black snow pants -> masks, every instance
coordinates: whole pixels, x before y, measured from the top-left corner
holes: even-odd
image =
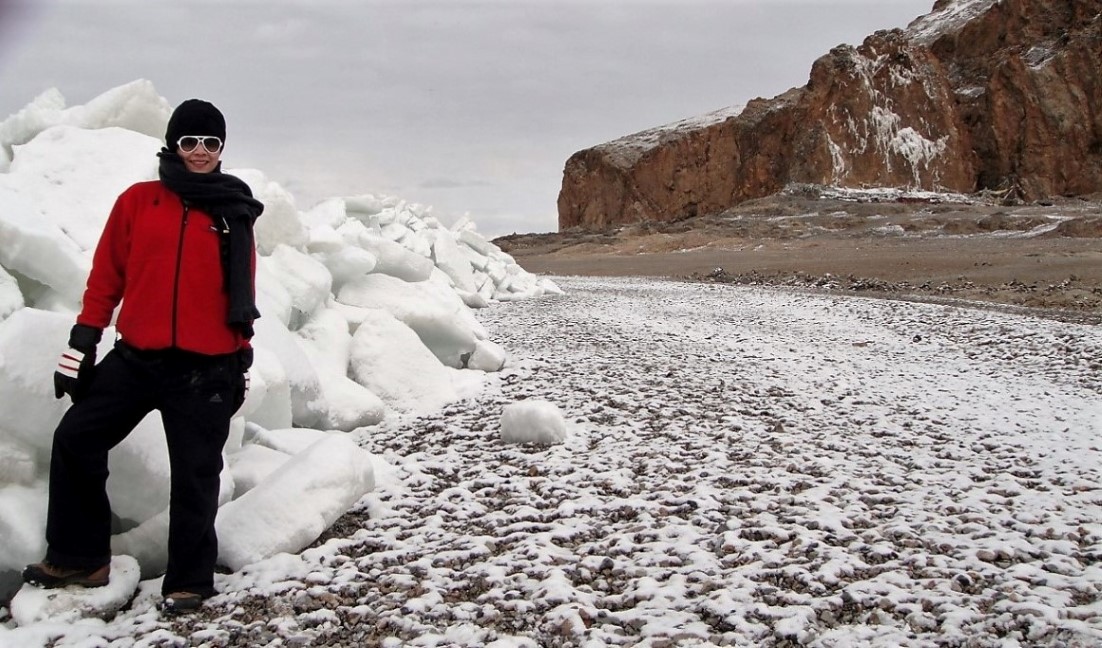
[[[94,568],[110,562],[111,509],[106,489],[109,450],[121,442],[150,411],[160,411],[167,442],[171,472],[169,518],[168,564],[161,592],[193,592],[205,596],[214,595],[213,577],[218,551],[215,523],[222,466],[222,450],[228,436],[230,419],[244,398],[243,374],[236,354],[210,356],[177,350],[141,351],[119,341],[97,366],[89,392],[66,412],[55,432],[51,459],[46,537],[48,562],[68,568]]]

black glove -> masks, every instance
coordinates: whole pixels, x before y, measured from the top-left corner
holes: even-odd
[[[68,394],[74,403],[83,398],[91,384],[96,358],[96,346],[102,337],[102,329],[76,324],[71,331],[69,342],[69,349],[62,354],[54,375],[55,397],[59,399]]]
[[[239,364],[239,370],[243,373],[247,372],[252,366],[254,358],[254,350],[250,347],[242,347],[237,352],[237,357]]]

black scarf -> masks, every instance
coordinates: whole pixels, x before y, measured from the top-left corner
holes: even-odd
[[[196,206],[212,216],[219,232],[224,285],[229,297],[228,323],[242,331],[245,338],[252,338],[252,321],[261,316],[255,304],[252,264],[254,249],[253,225],[264,209],[264,205],[254,198],[247,184],[235,176],[221,173],[221,163],[210,173],[195,173],[188,171],[182,159],[166,147],[157,154],[160,159],[159,173],[161,181],[187,204]]]

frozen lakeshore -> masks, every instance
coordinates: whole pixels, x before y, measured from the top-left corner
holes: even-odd
[[[961,308],[665,281],[555,278],[567,295],[490,306],[478,315],[513,358],[479,395],[431,415],[361,430],[359,441],[393,468],[351,513],[302,556],[280,555],[218,580],[222,591],[198,617],[171,623],[139,603],[108,623],[55,628],[63,645],[717,646],[784,646],[1088,646],[1102,643],[1102,463],[1099,458],[1102,333],[1098,328]],[[548,399],[564,411],[572,429],[565,443],[545,447],[502,444],[498,422],[502,407],[522,399]],[[46,637],[0,631],[0,645],[30,645]]]

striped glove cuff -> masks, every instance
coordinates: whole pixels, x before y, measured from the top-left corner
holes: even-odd
[[[86,354],[76,349],[70,348],[61,354],[58,364],[58,373],[74,379],[78,377],[80,366]]]

